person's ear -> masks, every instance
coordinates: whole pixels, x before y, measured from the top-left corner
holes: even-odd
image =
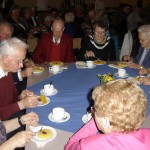
[[[96,118],[97,127],[105,133],[107,133],[108,130],[109,132],[110,127],[110,123],[109,118],[105,117],[96,117],[95,120]]]
[[[2,60],[5,64],[8,60],[8,55],[3,55],[2,58]]]

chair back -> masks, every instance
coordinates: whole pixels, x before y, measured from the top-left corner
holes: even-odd
[[[80,49],[81,45],[81,38],[73,38],[73,49]]]

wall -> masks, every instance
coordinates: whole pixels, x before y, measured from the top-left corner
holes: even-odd
[[[133,6],[136,6],[136,1],[138,0],[104,0],[106,8],[107,7],[118,7],[120,3],[120,2],[124,2],[129,4]],[[37,0],[14,0],[16,4],[22,7],[22,6],[26,6],[35,7],[36,1]],[[60,5],[61,1],[62,0],[48,0],[48,3],[52,8],[53,6],[58,7]],[[150,1],[150,0],[143,0],[144,2],[143,6],[146,7],[147,5]],[[91,3],[94,1],[92,0],[85,0],[86,3]]]

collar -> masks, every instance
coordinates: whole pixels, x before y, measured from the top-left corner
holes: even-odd
[[[4,72],[4,71],[0,66],[0,79],[3,78],[3,77],[8,75],[8,72]]]
[[[56,40],[54,36],[53,35],[52,41],[55,43]],[[57,43],[60,44],[61,40],[60,38],[59,40],[58,38]]]

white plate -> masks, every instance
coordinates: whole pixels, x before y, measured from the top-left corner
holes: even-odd
[[[127,80],[135,84],[140,84],[140,82],[139,81],[134,78],[136,77],[129,77],[125,80]]]
[[[53,135],[50,139],[44,140],[38,137],[37,134],[34,136],[33,137],[31,140],[34,142],[45,142],[46,143],[51,141],[55,139],[57,135],[57,133],[55,129],[51,127],[47,126],[39,126],[34,128],[42,129],[40,128],[45,129],[50,129],[52,131]],[[34,132],[34,129],[33,126],[31,130]],[[36,131],[37,132],[40,130]]]
[[[49,114],[48,117],[49,120],[56,123],[60,123],[68,121],[70,119],[70,115],[67,111],[66,113],[65,111],[66,117],[67,118],[60,120],[57,121],[52,118],[52,113]]]
[[[44,104],[40,104],[40,101],[37,106],[40,106],[38,107],[43,106],[44,106],[50,103],[50,99],[47,97],[46,96],[47,101],[48,102]]]
[[[89,114],[84,114],[86,115],[83,115],[82,120],[84,124],[85,122],[85,124],[90,121],[90,119],[93,117]],[[88,117],[86,116],[88,115]]]
[[[44,95],[45,96],[52,96],[57,94],[58,92],[58,90],[56,89],[53,90],[55,91],[51,94],[45,94],[43,90],[43,88],[40,92],[40,94]]]
[[[37,71],[35,70],[33,70],[33,73],[37,74],[38,73],[42,73],[45,69],[43,67],[39,67],[42,69]]]
[[[93,67],[87,67],[86,65],[86,68],[91,69],[96,67],[96,65],[91,66]]]
[[[127,78],[129,75],[126,73],[124,77],[119,76],[117,72],[115,74],[116,77],[125,78]]]
[[[49,70],[50,73],[55,74],[62,73],[63,72],[62,68],[59,72],[55,73],[51,70]]]

